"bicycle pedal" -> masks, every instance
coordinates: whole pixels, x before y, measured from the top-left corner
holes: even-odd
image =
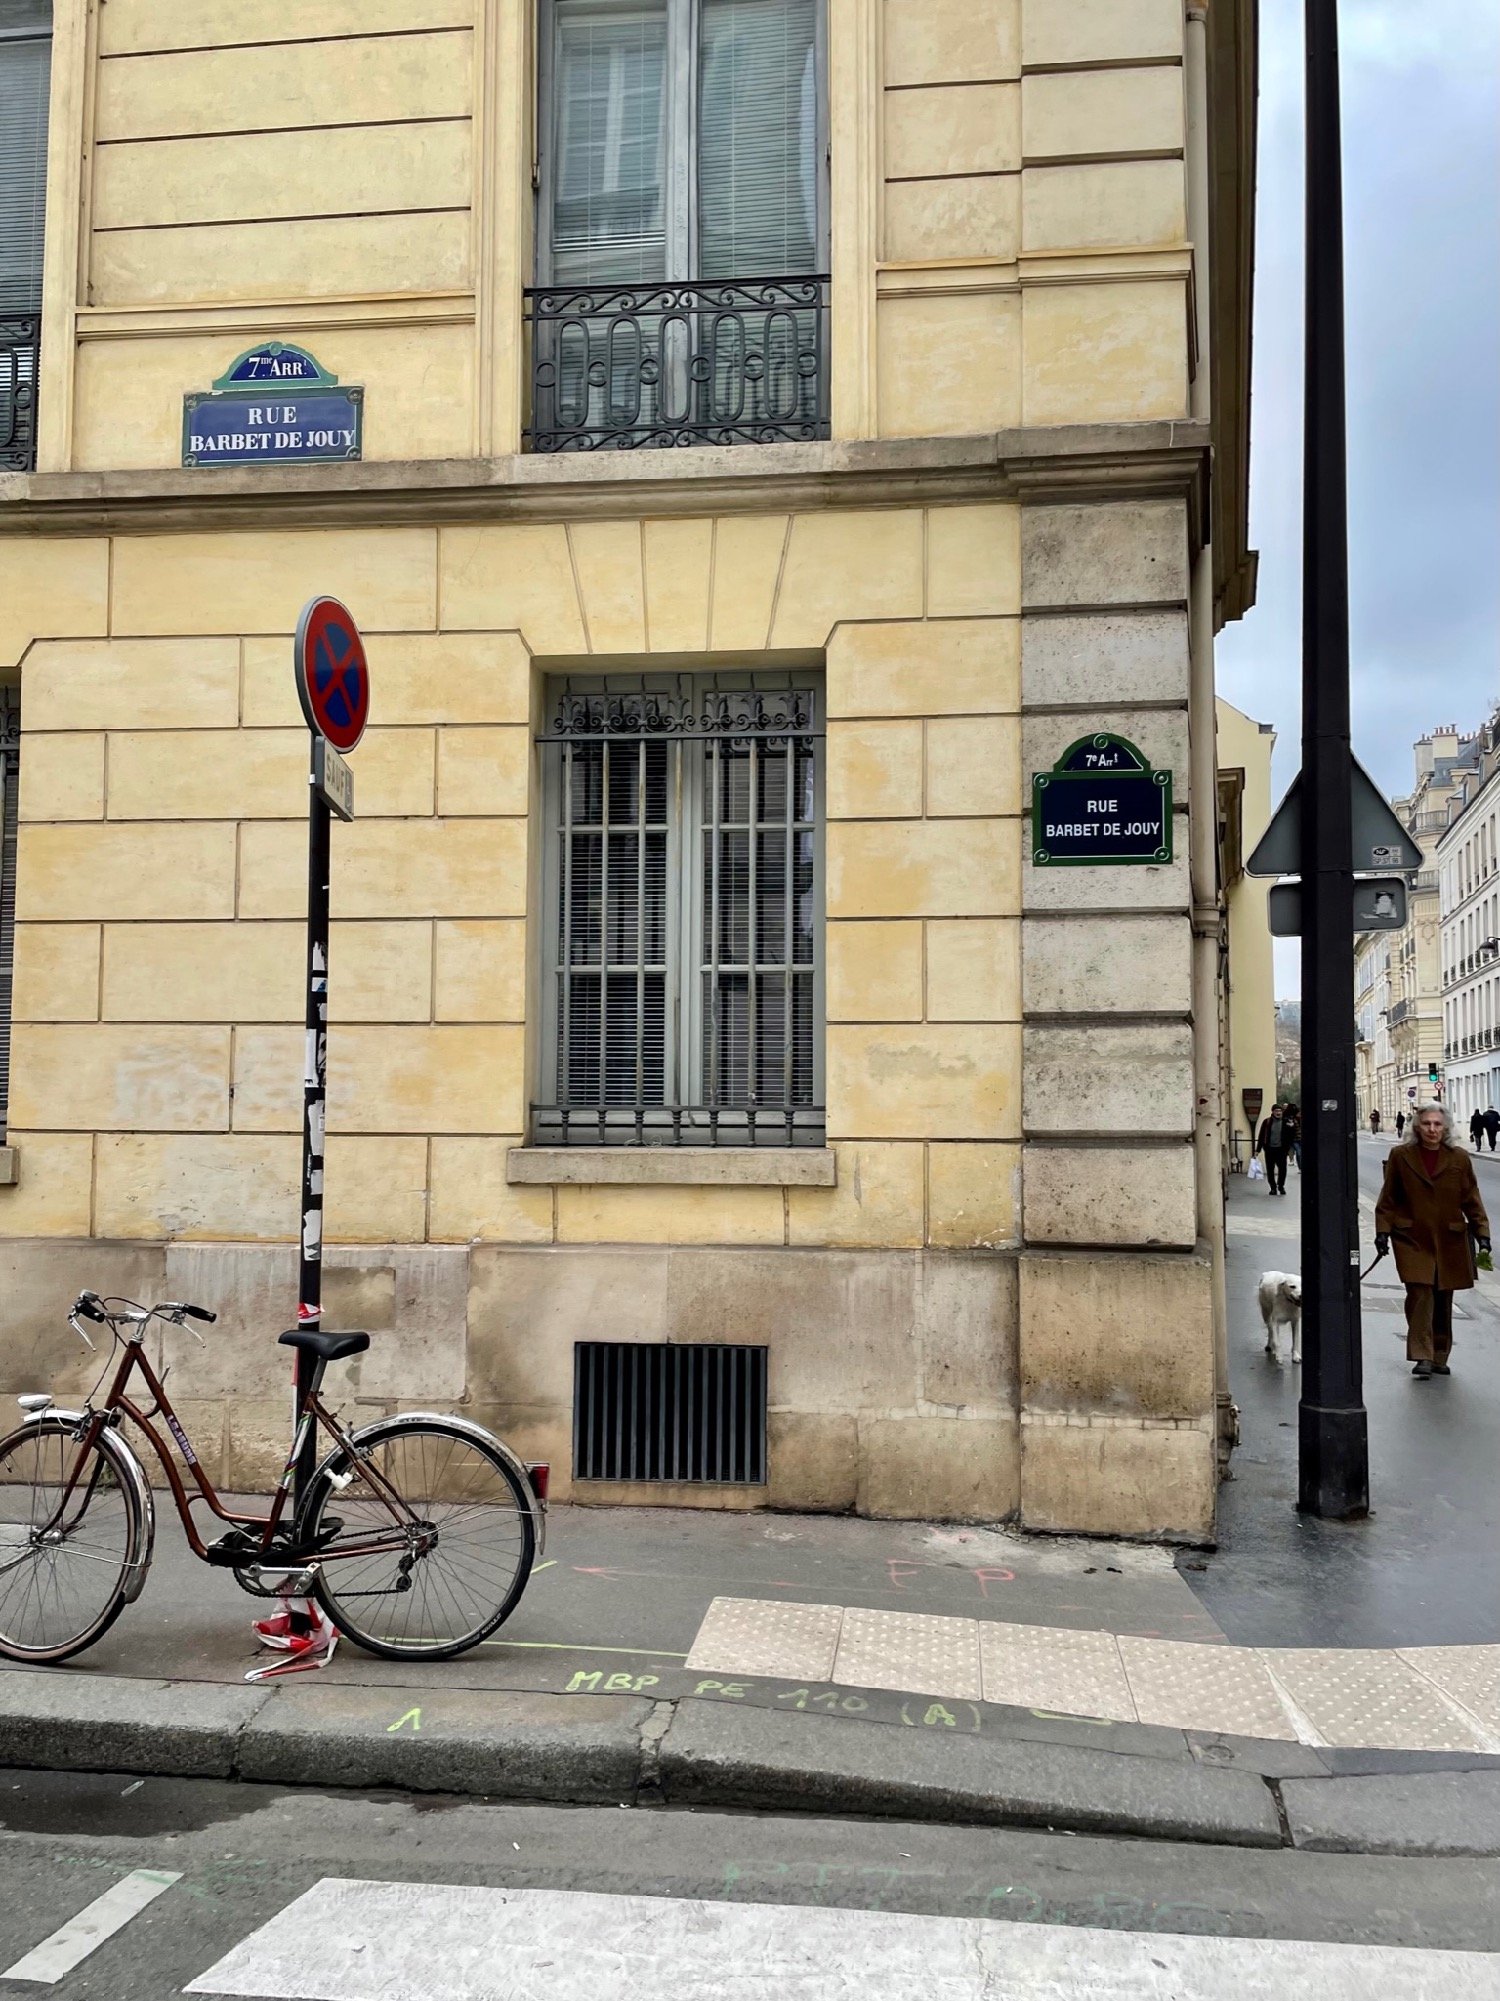
[[[260,1561],[265,1554],[260,1536],[242,1528],[232,1528],[205,1547],[204,1559],[214,1566],[239,1567]]]

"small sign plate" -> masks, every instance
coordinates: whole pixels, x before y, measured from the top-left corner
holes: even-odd
[[[346,822],[354,819],[354,785],[352,767],[325,737],[316,734],[313,740],[313,762],[312,781],[315,792],[338,818]]]
[[[1357,933],[1401,929],[1408,919],[1407,884],[1404,877],[1357,877],[1353,885],[1351,937]],[[1274,884],[1268,892],[1268,925],[1273,936],[1302,936],[1302,884],[1300,879]]]
[[[362,450],[363,387],[343,386],[304,349],[272,341],[244,352],[207,392],[192,392],[184,397],[182,464],[190,467],[271,462],[307,462],[360,459]]]
[[[1139,750],[1126,739],[1103,732],[1070,744],[1051,772],[1032,775],[1031,853],[1034,866],[1161,865],[1172,861],[1172,780],[1170,772],[1150,770]]]

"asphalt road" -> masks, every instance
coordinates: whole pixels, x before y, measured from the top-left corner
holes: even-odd
[[[1235,1176],[1229,1201],[1228,1274],[1232,1392],[1242,1411],[1242,1444],[1220,1499],[1220,1547],[1213,1556],[1180,1558],[1181,1572],[1230,1639],[1244,1644],[1347,1647],[1493,1643],[1500,1635],[1500,1273],[1483,1276],[1480,1287],[1459,1297],[1451,1378],[1414,1380],[1404,1354],[1403,1293],[1389,1259],[1376,1267],[1362,1289],[1365,1400],[1368,1407],[1372,1517],[1364,1523],[1326,1523],[1296,1514],[1299,1369],[1268,1358],[1254,1292],[1262,1270],[1301,1271],[1298,1176],[1291,1172],[1285,1199]],[[1392,1138],[1362,1135],[1358,1141],[1362,1265],[1373,1260],[1373,1208]],[[1482,1190],[1500,1231],[1500,1154],[1476,1162]]]
[[[848,1966],[817,1973],[816,1954],[830,1949],[812,1914],[838,1911],[1002,1920],[991,1950],[1016,1949],[1016,1984],[942,1986],[945,1996],[1109,1992],[1117,2001],[1234,1992],[1255,1997],[1441,1996],[1443,2001],[1500,1996],[1500,1960],[1428,1961],[1432,1950],[1492,1954],[1500,1949],[1500,1878],[1492,1862],[1396,1860],[1109,1841],[1012,1831],[667,1812],[567,1809],[291,1791],[246,1784],[0,1772],[0,1967],[9,1967],[133,1871],[153,1872],[154,1898],[50,1987],[58,2001],[167,2001],[327,1879],[353,1879],[388,1904],[382,1885],[494,1886],[549,1894],[548,1953],[537,1953],[523,1912],[476,1908],[424,1951],[464,1967],[411,1972],[411,1928],[445,1907],[437,1896],[408,1899],[404,1929],[372,1924],[352,1943],[290,1917],[267,1936],[298,1971],[258,1994],[447,2000],[664,1994],[784,2001],[900,1990],[851,1984],[862,1944],[891,1951],[881,1928],[849,1921]],[[741,1965],[704,1976],[702,1938],[729,1905],[777,1906],[774,1931],[787,1952],[806,1936],[806,1981],[778,1985]],[[1257,1977],[1240,1967],[1228,1986],[1207,1941],[1320,1940],[1347,1947],[1321,1960],[1306,1946]],[[586,1990],[571,1956],[627,1943],[613,1898],[649,1898],[650,1929],[634,1928],[618,1975]],[[1021,1978],[1039,1927],[1072,1928],[1053,1948],[1078,1954],[1060,1987]],[[1125,1935],[1103,1945],[1123,1959],[1109,1984],[1098,1975],[1099,1931]],[[1181,1985],[1161,1980],[1162,1955],[1187,1957]],[[928,1927],[923,1950],[937,1952],[963,1927]],[[0,1977],[0,1996],[38,1992],[36,1985]],[[207,1984],[198,1991],[256,1993],[251,1987]],[[1378,1948],[1416,1948],[1384,1960]]]

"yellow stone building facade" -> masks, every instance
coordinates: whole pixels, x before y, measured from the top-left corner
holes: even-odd
[[[12,1022],[0,1229],[6,1391],[87,1380],[61,1311],[75,1289],[200,1300],[221,1312],[209,1349],[173,1352],[173,1389],[215,1475],[254,1486],[280,1466],[288,1397],[274,1336],[295,1305],[307,741],[292,684],[289,635],[310,595],[341,597],[367,636],[372,726],[354,757],[359,817],[334,833],[326,1297],[329,1321],[377,1331],[346,1383],[359,1403],[462,1406],[553,1466],[554,1496],[1000,1519],[1065,1530],[1209,1534],[1224,1382],[1212,634],[1254,595],[1245,524],[1254,61],[1249,4],[1115,0],[326,0],[310,12],[215,0],[33,0],[50,33],[50,119],[34,389],[0,483],[0,682],[19,728]],[[579,1342],[763,1349],[764,1446],[730,1478],[653,1479],[579,1455]],[[293,344],[365,397],[358,463],[183,465],[183,401],[265,342]],[[1029,776],[1097,730],[1117,730],[1173,776],[1177,832],[1170,866],[1040,870],[1029,859]],[[738,311],[738,359],[700,355],[701,296],[623,363],[608,344],[609,286],[761,279],[770,241],[812,292]],[[607,431],[656,378],[750,399],[761,435],[557,439],[540,410]],[[618,946],[611,888],[578,886],[579,825],[639,872],[626,973],[601,970]],[[751,702],[760,733],[684,729],[658,800],[647,696],[696,726],[719,700]],[[566,731],[615,700],[617,792]],[[710,878],[752,941],[705,946]],[[587,290],[572,361],[542,295]],[[747,819],[729,800],[725,758],[760,791]],[[797,762],[769,710],[799,704]],[[700,1144],[676,1145],[658,1143],[675,1104]],[[664,910],[686,943],[641,943]]]

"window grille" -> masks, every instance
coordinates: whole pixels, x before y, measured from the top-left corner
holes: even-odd
[[[817,692],[809,685],[657,675],[560,686],[544,736],[549,954],[546,971],[543,1101],[533,1106],[532,1132],[537,1145],[822,1145],[821,733]]]
[[[14,959],[20,728],[19,696],[16,690],[0,686],[0,1141],[7,1131]]]

